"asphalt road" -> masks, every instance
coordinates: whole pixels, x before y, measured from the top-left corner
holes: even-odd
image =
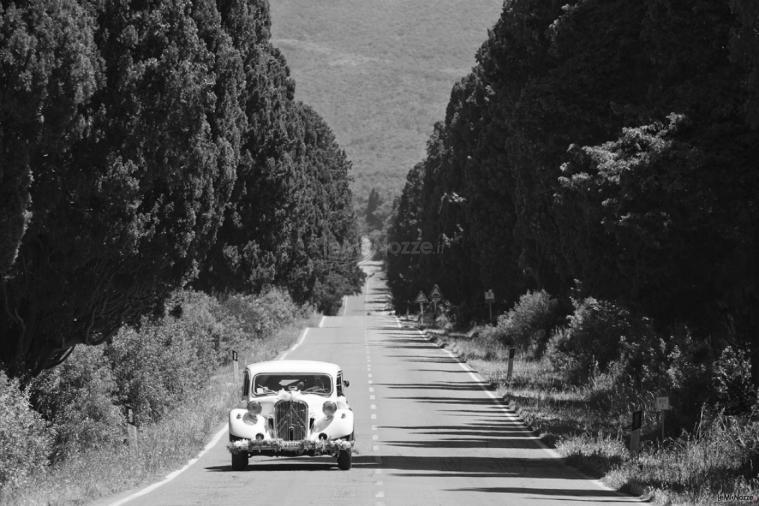
[[[128,500],[128,505],[203,505],[272,504],[295,505],[444,505],[608,503],[638,502],[637,498],[627,497],[606,489],[564,464],[556,454],[543,448],[513,415],[495,400],[467,370],[448,353],[423,339],[417,331],[401,328],[397,319],[386,312],[388,293],[378,265],[365,263],[364,268],[370,275],[362,295],[347,298],[341,316],[324,318],[321,328],[310,328],[300,346],[288,354],[287,358],[334,361],[343,366],[345,377],[352,382],[347,395],[356,415],[357,450],[351,471],[339,471],[332,457],[267,458],[253,457],[246,471],[232,471],[225,436],[186,471],[147,494]],[[130,496],[125,494],[115,499],[122,500]]]

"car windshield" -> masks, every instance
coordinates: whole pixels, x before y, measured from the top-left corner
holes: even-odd
[[[255,396],[269,395],[283,390],[290,391],[297,391],[325,396],[329,396],[332,391],[332,382],[330,376],[324,374],[306,373],[274,373],[270,374],[259,374],[254,377],[253,392]]]

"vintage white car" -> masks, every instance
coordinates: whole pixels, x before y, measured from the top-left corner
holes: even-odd
[[[354,444],[354,415],[346,399],[344,390],[350,383],[344,379],[339,366],[333,363],[299,360],[284,360],[255,363],[247,366],[243,374],[242,398],[246,408],[231,409],[229,416],[229,442],[227,446],[232,456],[232,469],[241,470],[247,467],[249,457],[255,455],[275,456],[320,455],[332,455],[336,457],[338,467],[345,470],[350,469],[352,452]]]

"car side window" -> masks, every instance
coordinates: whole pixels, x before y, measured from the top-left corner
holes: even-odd
[[[243,380],[242,393],[242,397],[246,400],[249,396],[250,390],[250,379],[249,372],[246,370],[244,374]]]
[[[336,389],[337,396],[344,396],[343,387],[343,376],[342,371],[339,371],[337,376]]]

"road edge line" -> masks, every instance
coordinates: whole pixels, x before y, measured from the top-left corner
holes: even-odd
[[[222,429],[217,432],[212,438],[195,457],[191,459],[181,468],[168,474],[163,480],[152,484],[128,496],[110,504],[110,506],[120,506],[137,498],[145,495],[155,490],[168,483],[183,473],[193,465],[212,448],[214,447],[228,430],[228,425],[226,422]],[[301,333],[299,338],[293,346],[279,355],[275,360],[282,360],[290,353],[299,347],[304,341],[310,327],[305,327]],[[323,316],[319,325],[320,327],[325,317]]]
[[[501,410],[507,417],[518,421],[524,425],[525,432],[529,434],[541,448],[554,458],[561,459],[565,458],[554,449],[547,446],[541,439],[528,429],[524,421],[517,415],[512,414],[501,398],[497,397],[493,392],[486,387],[487,382],[466,363],[461,361],[459,357],[446,348],[440,348],[456,361],[459,366],[470,375],[470,376]],[[585,476],[587,480],[608,491],[614,492],[623,497],[635,497],[623,493],[616,489],[607,485],[600,480],[588,476],[580,470],[573,467],[569,466],[582,475]],[[394,316],[398,325],[402,328],[402,325],[398,316]],[[417,329],[410,329],[416,331],[420,336],[424,337],[424,333]]]

